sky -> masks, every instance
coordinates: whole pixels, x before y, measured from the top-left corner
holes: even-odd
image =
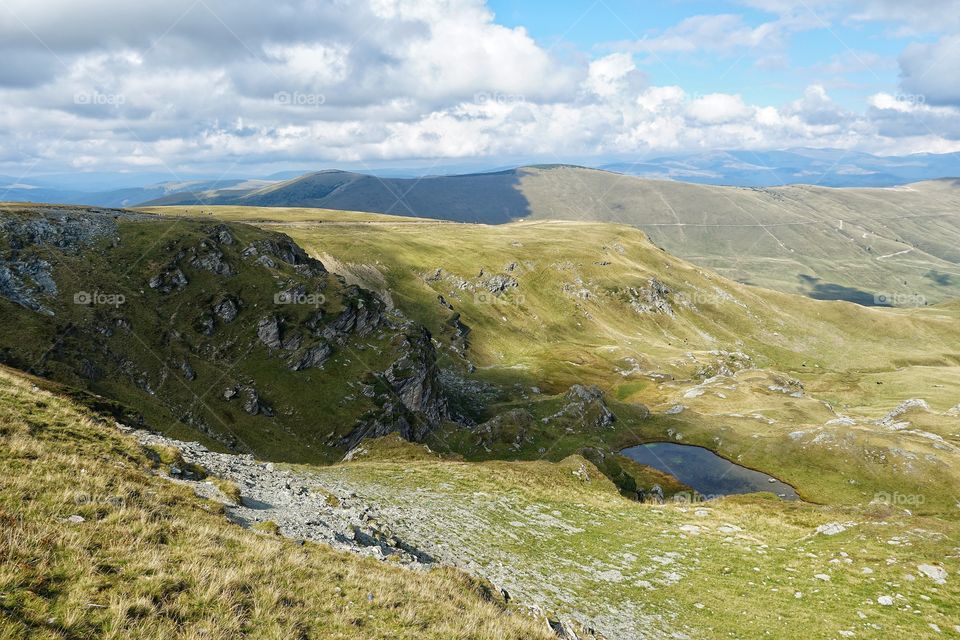
[[[27,184],[29,175],[113,171],[167,175],[259,175],[292,168],[431,166],[476,163],[493,166],[531,161],[594,163],[731,149],[839,148],[886,155],[960,152],[960,0],[738,0],[706,2],[695,0],[489,0],[0,0],[0,174]]]

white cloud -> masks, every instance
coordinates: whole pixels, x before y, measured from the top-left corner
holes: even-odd
[[[835,146],[877,150],[893,148],[900,134],[912,148],[951,149],[960,115],[947,106],[906,111],[877,97],[859,113],[840,108],[822,86],[813,85],[794,101],[780,105],[752,104],[733,92],[691,95],[679,86],[649,86],[636,61],[643,55],[622,51],[593,60],[557,58],[522,29],[499,26],[482,0],[356,0],[350,1],[276,0],[267,12],[256,0],[143,0],[134,9],[126,1],[6,0],[0,7],[0,83],[0,168],[17,171],[35,161],[52,169],[70,165],[79,168],[170,167],[174,170],[285,162],[320,165],[388,159],[533,156],[558,160],[595,155],[735,147]],[[700,16],[645,42],[662,53],[702,50],[725,54],[755,47],[774,57],[784,35],[803,23],[790,16],[752,27],[736,16]],[[949,62],[941,74],[908,74],[903,81],[939,81],[923,92],[949,103]],[[905,53],[900,65],[912,69],[912,58]],[[27,64],[34,76],[20,72],[19,63]]]
[[[958,81],[958,69],[960,69],[960,35],[946,36],[931,44],[915,44],[908,47],[900,57],[901,77],[901,88],[907,93],[922,96],[924,100],[932,104],[960,105],[960,81]]]
[[[687,114],[699,123],[710,124],[720,124],[743,120],[752,115],[753,109],[745,104],[739,95],[733,95],[716,93],[697,98],[687,107]]]

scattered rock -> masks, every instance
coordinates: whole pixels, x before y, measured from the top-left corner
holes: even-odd
[[[922,564],[917,567],[919,572],[936,583],[939,584],[945,584],[948,576],[947,571],[940,566],[927,564]]]

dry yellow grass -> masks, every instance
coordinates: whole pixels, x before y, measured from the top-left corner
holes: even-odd
[[[219,506],[149,473],[151,463],[135,442],[67,400],[5,369],[0,372],[0,638],[179,638],[204,640],[235,638],[491,638],[549,638],[542,622],[510,610],[483,584],[447,568],[420,573],[333,551],[326,547],[259,535],[226,522]]]

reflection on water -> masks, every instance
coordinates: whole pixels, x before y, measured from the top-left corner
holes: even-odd
[[[799,499],[797,493],[791,486],[763,473],[743,467],[717,455],[711,451],[701,447],[671,443],[650,443],[621,450],[622,454],[641,464],[649,466],[670,474],[708,499],[725,495],[759,492],[772,492],[784,499],[791,500]]]

